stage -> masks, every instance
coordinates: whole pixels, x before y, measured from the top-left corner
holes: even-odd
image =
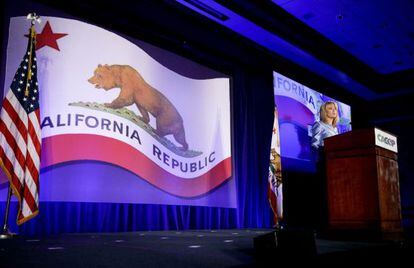
[[[18,237],[12,240],[6,240],[0,241],[0,253],[1,267],[111,267],[251,267],[264,266],[265,260],[257,258],[253,242],[254,238],[271,232],[271,229],[232,229],[227,230],[157,231],[152,231],[124,233],[88,233],[52,235],[40,238],[32,237]],[[402,242],[378,241],[351,241],[323,239],[316,238],[317,255],[309,258],[301,258],[293,252],[291,257],[287,256],[284,260],[276,259],[272,253],[266,261],[272,261],[275,265],[266,265],[267,267],[276,266],[282,262],[287,263],[293,263],[298,261],[315,262],[319,264],[355,264],[365,260],[370,261],[371,264],[390,263],[396,264],[408,261],[414,245],[408,241]]]

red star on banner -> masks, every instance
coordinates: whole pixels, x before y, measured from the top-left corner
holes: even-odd
[[[57,43],[57,39],[59,39],[67,35],[68,34],[62,33],[54,33],[49,23],[49,21],[47,21],[41,33],[36,35],[36,51],[45,46],[48,46],[57,50],[60,51],[60,50]]]

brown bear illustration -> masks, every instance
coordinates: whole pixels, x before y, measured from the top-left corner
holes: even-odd
[[[156,134],[162,137],[167,135],[172,134],[177,142],[182,145],[182,150],[188,150],[188,145],[186,141],[182,117],[172,103],[160,92],[147,83],[139,73],[135,69],[128,65],[103,65],[99,64],[95,70],[93,76],[87,81],[97,88],[102,88],[106,90],[117,88],[121,89],[119,96],[110,103],[105,103],[105,106],[115,109],[129,106],[135,103],[142,116],[142,120],[148,124],[150,120],[148,112],[156,118]]]

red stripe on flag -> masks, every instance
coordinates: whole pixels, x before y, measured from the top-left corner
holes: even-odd
[[[0,120],[0,131],[4,136],[6,140],[8,145],[13,151],[15,158],[18,162],[23,171],[24,171],[25,163],[25,158],[18,145],[15,139],[11,133],[10,132],[8,128],[7,128],[2,120]]]
[[[27,138],[27,131],[26,126],[22,120],[17,112],[11,104],[7,98],[5,98],[3,102],[3,109],[5,109],[18,130],[25,141]]]
[[[38,121],[40,126],[40,109],[38,109],[34,111],[35,114],[37,119],[37,123]]]
[[[269,202],[274,215],[274,221],[275,223],[278,222],[278,210],[276,196],[271,187],[270,182],[268,185],[268,189],[267,193]]]
[[[12,181],[11,182],[15,188],[18,192],[21,192],[22,188],[22,186],[17,176],[14,172],[13,165],[4,152],[3,148],[0,145],[0,157],[3,163],[5,168],[11,177]]]
[[[38,208],[35,200],[32,194],[29,189],[28,185],[25,184],[23,191],[23,197],[24,199],[28,205],[32,213],[38,210]]]
[[[26,160],[27,168],[29,171],[33,179],[34,182],[38,187],[39,183],[38,176],[39,178],[39,172],[37,168],[35,167],[34,163],[30,154],[28,154]]]
[[[29,118],[28,123],[28,131],[35,148],[36,151],[38,155],[40,155],[41,145],[35,129],[33,125],[33,124]]]

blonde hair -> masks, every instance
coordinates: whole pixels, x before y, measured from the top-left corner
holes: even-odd
[[[326,106],[329,105],[333,104],[334,105],[336,110],[338,111],[338,106],[336,102],[330,101],[328,101],[326,102],[320,106],[320,119],[321,121],[326,123],[327,119],[327,117]],[[332,124],[335,128],[339,120],[339,115],[337,112],[337,116],[333,119]]]

